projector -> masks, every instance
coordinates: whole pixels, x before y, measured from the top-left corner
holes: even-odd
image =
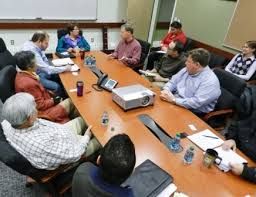
[[[151,105],[153,105],[155,98],[155,93],[141,85],[137,84],[136,85],[126,86],[127,87],[116,88],[112,90],[112,100],[115,102],[122,108],[126,111],[127,110],[140,107],[145,107]]]

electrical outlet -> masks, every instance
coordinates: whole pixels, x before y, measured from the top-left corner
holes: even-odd
[[[91,43],[95,42],[94,41],[94,38],[91,38]]]
[[[10,40],[10,44],[13,45],[14,45],[14,40]]]

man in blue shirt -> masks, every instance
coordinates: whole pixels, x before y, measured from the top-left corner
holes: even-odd
[[[51,65],[46,56],[44,51],[46,50],[49,44],[49,35],[45,32],[39,31],[33,34],[31,41],[27,41],[23,46],[22,50],[27,51],[32,51],[35,55],[37,67],[37,71],[36,72],[39,76],[40,77],[40,81],[45,88],[54,92],[55,94],[56,95],[63,96],[64,93],[58,74],[66,71],[70,71],[71,70],[71,66],[69,65],[61,67],[56,67]]]
[[[124,134],[118,134],[110,139],[107,143],[103,148],[99,157],[97,161],[98,166],[88,162],[83,164],[79,166],[73,177],[72,190],[72,197],[78,197],[82,196],[85,197],[97,196],[104,197],[133,197],[133,193],[131,187],[121,187],[120,185],[130,176],[133,171],[136,161],[135,148],[133,143],[130,139],[128,135]]]
[[[177,105],[182,106],[190,110],[199,115],[207,113],[214,110],[216,104],[219,97],[221,93],[219,81],[214,73],[208,66],[210,55],[208,51],[204,49],[198,48],[190,51],[186,63],[186,67],[184,68],[171,78],[171,79],[164,87],[161,93],[160,97],[164,100]]]

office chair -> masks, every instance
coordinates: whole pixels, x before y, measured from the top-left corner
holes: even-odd
[[[224,68],[228,62],[228,60],[226,58],[216,54],[212,53],[210,53],[210,59],[209,64],[208,64],[210,68],[216,68],[214,67]]]
[[[58,29],[57,32],[57,36],[58,40],[62,37],[66,35],[67,33],[68,35],[68,33],[67,29]],[[82,36],[83,36],[83,34],[82,30],[79,30],[79,35]]]
[[[145,41],[140,39],[135,39],[140,43],[141,47],[141,53],[140,62],[136,65],[132,67],[134,71],[135,70],[137,73],[138,71],[138,70],[143,68],[145,60],[147,57],[149,53],[150,47],[151,46],[150,43],[149,43]]]
[[[185,53],[186,52],[192,50],[194,48],[194,44],[193,40],[187,37],[187,39],[183,49]]]
[[[235,112],[239,109],[241,105],[240,98],[246,86],[246,82],[238,77],[224,70],[219,68],[218,68],[213,69],[213,70],[219,80],[221,88],[221,94],[213,111],[207,114],[203,117],[203,121],[204,120],[217,130],[220,130],[224,128],[227,123],[229,118],[233,116]],[[225,121],[221,121],[220,126],[215,120],[219,118],[219,120],[223,120]]]
[[[0,98],[2,101],[4,103],[6,99],[15,94],[15,79],[17,71],[16,70],[13,66],[6,66],[1,70],[0,71]]]
[[[16,64],[16,62],[14,58],[7,48],[6,47],[4,40],[1,37],[0,39],[0,70],[4,68],[4,67],[8,65],[12,65],[15,66]]]

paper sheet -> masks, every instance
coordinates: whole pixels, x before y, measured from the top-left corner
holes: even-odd
[[[156,196],[158,197],[167,197],[172,195],[177,189],[176,185],[172,183],[164,189],[159,195]]]
[[[80,70],[80,69],[75,63],[73,66],[72,64],[71,71],[72,72],[76,72]]]
[[[213,149],[223,144],[224,141],[212,132],[209,130],[207,129],[205,130],[189,136],[187,138],[190,140],[204,151],[205,151],[210,148]],[[209,137],[206,137],[207,136]],[[211,138],[212,137],[214,138]],[[215,139],[216,138],[218,139]]]
[[[157,73],[153,73],[148,71],[140,70],[139,71],[140,73],[145,75],[146,76],[152,76],[153,77],[159,75]]]
[[[222,160],[219,166],[218,167],[222,170],[226,172],[230,170],[229,163],[239,163],[237,164],[247,163],[247,160],[246,160],[239,155],[235,152],[233,150],[229,150],[227,151],[222,149],[222,147],[219,147],[215,149],[218,153],[218,156],[222,158]]]
[[[55,66],[63,66],[68,65],[72,65],[75,63],[69,58],[64,58],[60,59],[56,59],[52,60],[52,64]]]

